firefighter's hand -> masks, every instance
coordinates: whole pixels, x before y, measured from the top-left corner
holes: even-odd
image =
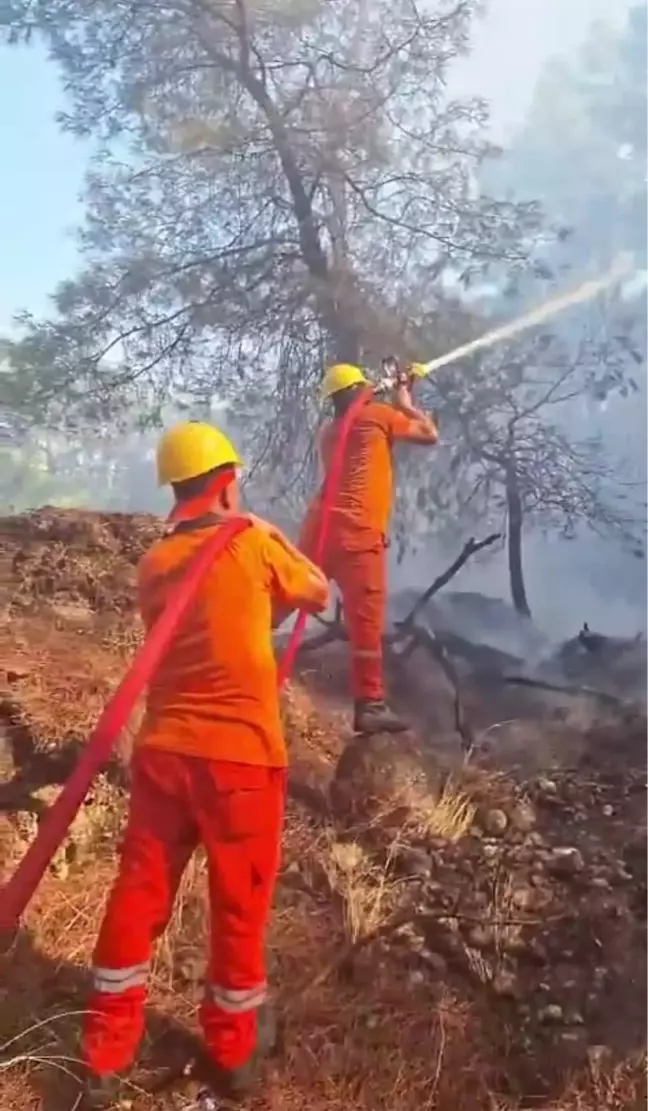
[[[410,413],[414,412],[414,407],[411,394],[411,386],[406,379],[404,382],[399,382],[396,386],[394,394],[395,401],[399,409],[406,413]]]

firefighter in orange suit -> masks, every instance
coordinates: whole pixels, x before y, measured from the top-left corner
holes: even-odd
[[[269,1003],[264,958],[264,938],[278,865],[284,806],[287,757],[280,718],[276,669],[271,636],[273,607],[299,607],[315,613],[327,607],[328,586],[324,575],[274,527],[254,517],[251,526],[236,536],[212,565],[149,687],[144,718],[135,749],[129,817],[117,877],[109,898],[94,955],[93,985],[83,1037],[83,1053],[90,1072],[85,1105],[110,1107],[124,1070],[132,1063],[143,1029],[147,979],[152,945],[168,923],[180,879],[195,849],[202,843],[207,856],[211,918],[210,964],[200,1017],[215,1090],[231,1095],[246,1091],[254,1080],[258,1061],[272,1048],[276,1027]],[[237,455],[230,441],[214,426],[188,422],[170,429],[160,441],[157,457],[159,483],[172,485],[175,497],[171,531],[144,555],[139,568],[139,601],[144,624],[150,631],[199,545],[238,510]],[[211,1098],[207,1092],[197,1106],[209,1108]]]
[[[428,447],[437,443],[438,433],[434,419],[412,406],[411,381],[426,371],[416,363],[398,377],[392,405],[370,397],[354,420],[346,445],[342,476],[330,515],[323,567],[326,574],[340,589],[352,656],[352,685],[355,702],[354,727],[358,733],[399,732],[408,727],[385,703],[382,657],[382,641],[386,596],[386,548],[393,493],[392,448],[398,441]],[[333,458],[342,418],[359,393],[371,385],[359,367],[338,363],[327,370],[321,395],[333,403],[333,419],[322,427],[319,446],[322,469],[325,477]],[[322,514],[322,492],[311,503],[300,536],[298,548],[313,557]]]

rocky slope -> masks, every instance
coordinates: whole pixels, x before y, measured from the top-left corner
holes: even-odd
[[[642,1061],[645,1036],[646,799],[645,720],[634,707],[586,717],[535,702],[517,719],[515,741],[497,743],[501,704],[477,705],[480,728],[490,734],[466,766],[452,728],[451,698],[432,661],[419,654],[407,664],[407,697],[419,730],[406,738],[353,742],[341,682],[346,666],[344,645],[306,656],[284,702],[293,765],[284,862],[272,928],[271,957],[287,1029],[284,1050],[269,1070],[266,1092],[250,1105],[258,1108],[375,1111],[376,1098],[395,1111],[426,1107],[449,1111],[633,1109],[645,1104]],[[140,638],[133,602],[134,569],[140,554],[162,528],[156,519],[45,510],[0,522],[3,623],[0,648],[0,867],[8,874],[28,843]],[[72,1111],[78,1098],[77,1025],[86,987],[85,972],[125,810],[129,738],[95,785],[5,957],[0,998],[0,1106]],[[132,1108],[183,1108],[191,1086],[177,1075],[189,1053],[204,969],[203,939],[207,923],[201,857],[190,868],[169,930],[159,949],[152,980],[150,1033],[126,1097]]]

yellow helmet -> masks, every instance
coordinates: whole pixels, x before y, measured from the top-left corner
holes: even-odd
[[[327,371],[322,384],[321,393],[322,399],[326,400],[341,391],[355,385],[371,385],[359,367],[344,363],[333,364]]]
[[[164,433],[157,447],[157,472],[159,486],[182,482],[206,473],[218,467],[228,465],[237,466],[241,465],[241,460],[229,439],[214,426],[199,422],[184,422],[176,425]]]

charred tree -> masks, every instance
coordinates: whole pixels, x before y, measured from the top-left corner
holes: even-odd
[[[524,580],[522,548],[524,515],[522,499],[520,493],[518,481],[513,464],[509,462],[507,466],[506,480],[507,528],[507,546],[509,578],[512,602],[517,612],[526,617],[531,617],[531,612],[528,602]]]

